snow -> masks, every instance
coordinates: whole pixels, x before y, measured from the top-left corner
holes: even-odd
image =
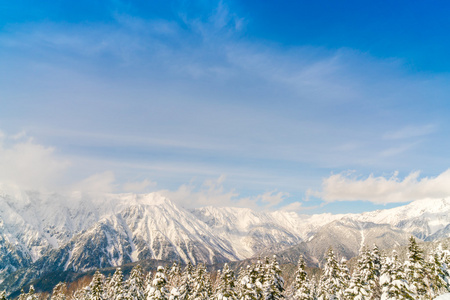
[[[446,294],[441,295],[433,299],[438,300],[450,300],[450,293],[446,293]]]
[[[322,227],[338,220],[355,227],[361,226],[361,222],[371,222],[377,224],[386,224],[410,232],[424,228],[430,228],[423,235],[427,236],[436,233],[450,223],[450,199],[429,199],[413,202],[402,207],[359,214],[341,214],[300,215],[294,212],[279,211],[271,212],[258,212],[246,208],[224,207],[205,207],[189,211],[177,205],[158,193],[140,194],[118,194],[88,195],[77,192],[68,194],[59,194],[48,192],[25,191],[18,188],[0,185],[0,229],[4,239],[30,256],[31,261],[35,261],[50,250],[63,246],[73,238],[74,243],[64,264],[67,268],[71,260],[82,250],[77,234],[85,237],[96,232],[93,228],[101,222],[121,237],[108,236],[108,245],[105,251],[112,258],[114,253],[119,252],[119,258],[108,262],[114,265],[120,264],[127,254],[133,262],[139,259],[138,254],[145,250],[154,258],[164,259],[165,247],[170,246],[182,259],[207,262],[213,260],[217,254],[228,260],[244,259],[254,255],[268,246],[277,246],[281,248],[312,240]],[[360,227],[358,241],[362,246],[367,240],[366,232]],[[193,249],[193,243],[202,250]],[[130,246],[125,250],[123,242]]]

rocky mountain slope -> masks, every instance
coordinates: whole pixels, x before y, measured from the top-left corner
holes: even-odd
[[[92,269],[120,265],[145,259],[153,259],[211,264],[243,259],[271,252],[279,252],[283,260],[297,260],[299,252],[305,254],[310,264],[319,265],[326,250],[331,246],[341,255],[349,258],[356,255],[363,244],[376,244],[381,248],[404,244],[411,233],[422,240],[434,240],[450,236],[450,199],[417,201],[401,207],[359,214],[333,215],[302,215],[292,212],[279,211],[271,212],[258,212],[243,208],[229,208],[209,207],[187,210],[156,193],[142,195],[130,194],[87,195],[76,193],[65,195],[50,193],[23,191],[19,189],[3,189],[0,193],[0,288],[18,287],[47,272],[64,271],[80,272]]]

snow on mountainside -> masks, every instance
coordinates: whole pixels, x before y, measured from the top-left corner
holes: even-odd
[[[412,234],[421,239],[426,239],[433,235],[438,238],[450,237],[450,233],[447,228],[450,223],[450,198],[445,199],[431,199],[417,200],[407,205],[391,209],[369,212],[358,215],[354,215],[353,218],[363,221],[371,222],[379,224],[388,224]]]
[[[143,194],[110,194],[91,196],[79,193],[64,195],[53,193],[23,191],[16,188],[0,189],[0,274],[0,283],[12,274],[7,282],[21,278],[17,284],[25,282],[37,274],[59,270],[79,271],[101,267],[115,266],[144,259],[174,260],[211,263],[248,258],[262,253],[277,252],[287,249],[286,258],[299,251],[308,253],[310,263],[319,263],[322,255],[330,245],[342,250],[342,255],[349,257],[357,253],[362,244],[376,243],[381,247],[404,242],[406,236],[413,234],[422,239],[434,239],[450,236],[450,199],[418,201],[397,208],[358,214],[335,215],[329,214],[304,216],[293,212],[278,211],[272,212],[258,212],[243,208],[229,208],[207,207],[189,210],[180,207],[157,193]]]

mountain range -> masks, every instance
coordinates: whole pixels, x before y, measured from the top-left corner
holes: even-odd
[[[77,193],[63,194],[22,190],[18,188],[2,187],[0,193],[0,289],[14,290],[49,272],[68,271],[79,272],[149,259],[212,264],[240,260],[275,252],[283,262],[296,262],[299,253],[303,254],[310,265],[319,266],[327,249],[332,246],[339,255],[348,259],[357,255],[362,246],[376,244],[383,249],[406,244],[409,236],[413,235],[422,240],[432,241],[450,236],[450,199],[430,199],[417,201],[396,208],[356,214],[328,214],[306,215],[285,211],[262,212],[244,208],[222,207],[183,208],[157,193],[143,194],[104,194],[100,195]]]

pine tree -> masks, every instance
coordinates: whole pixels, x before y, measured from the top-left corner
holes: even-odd
[[[164,273],[164,267],[160,266],[159,266],[150,285],[147,288],[147,300],[164,300],[169,299],[169,293],[166,287],[167,281],[166,277]]]
[[[22,288],[20,293],[18,297],[18,300],[25,300],[27,296],[27,293],[25,293],[23,288]]]
[[[283,291],[284,293],[284,280],[281,274],[281,270],[277,261],[275,254],[270,262],[267,258],[266,260],[265,267],[264,281],[263,286],[263,291],[264,299],[269,300],[274,300],[284,298]]]
[[[345,291],[345,299],[354,300],[359,300],[370,299],[370,293],[368,287],[368,285],[364,282],[360,273],[359,274],[359,270],[355,270],[355,271],[352,276],[349,286]]]
[[[29,291],[26,295],[26,300],[38,300],[39,298],[37,294],[36,295],[34,287],[35,286],[31,285],[30,284]]]
[[[443,251],[440,243],[432,252],[428,257],[428,259],[426,262],[426,266],[429,283],[429,291],[428,295],[432,298],[434,298],[437,296],[450,291],[450,275],[449,271],[447,267],[448,259],[447,255],[448,251]]]
[[[381,300],[411,299],[409,300],[415,299],[412,294],[407,283],[406,278],[402,265],[399,261],[398,256],[395,250],[394,250],[391,258],[386,257],[382,266],[380,278],[381,294]]]
[[[372,299],[379,299],[381,295],[381,287],[379,281],[380,278],[382,265],[380,252],[378,246],[374,245],[370,254],[372,266],[372,272],[373,276],[371,281],[369,281],[369,286],[372,292]]]
[[[260,269],[254,264],[247,265],[246,269],[241,269],[238,282],[239,286],[238,291],[239,289],[239,298],[243,300],[257,300],[262,298],[262,285],[260,279],[260,275],[257,270]]]
[[[125,290],[127,291],[126,298],[129,300],[144,300],[145,298],[145,283],[142,268],[140,265],[136,265],[132,270],[130,275],[129,277],[125,282]]]
[[[50,299],[53,300],[66,300],[66,297],[67,287],[65,283],[59,282],[53,289],[52,294]]]
[[[338,291],[336,296],[340,299],[344,299],[345,297],[345,292],[347,288],[348,288],[350,284],[351,278],[349,270],[347,266],[347,260],[343,257],[342,256],[341,260],[338,265],[339,271],[339,276],[341,283],[340,282],[341,287]]]
[[[202,264],[197,265],[197,266],[195,270],[193,284],[192,295],[188,298],[194,300],[209,299],[211,295],[210,281],[208,279],[209,275],[206,271],[206,267]]]
[[[378,277],[375,272],[374,263],[370,251],[365,247],[363,247],[360,254],[360,258],[358,260],[356,274],[360,275],[360,284],[364,286],[364,290],[369,291],[369,298],[372,298],[374,295],[375,288],[378,284]]]
[[[227,263],[225,263],[222,272],[220,272],[220,276],[218,280],[218,284],[214,297],[214,299],[219,300],[237,300],[238,296],[235,290],[235,278],[234,273],[229,267]]]
[[[123,279],[123,274],[121,268],[117,268],[111,279],[109,281],[106,286],[107,286],[105,293],[107,299],[121,300],[126,298],[126,296]]]
[[[407,281],[413,294],[416,299],[425,299],[428,291],[428,284],[426,276],[425,262],[423,256],[423,251],[419,247],[415,239],[411,236],[409,240],[408,253],[408,257],[405,263],[405,272]]]
[[[295,277],[293,287],[292,295],[294,299],[299,300],[303,300],[312,299],[311,283],[308,279],[306,269],[305,271],[306,265],[304,259],[302,255],[300,255],[299,258],[296,272],[295,273]]]
[[[342,279],[338,277],[340,272],[339,267],[334,254],[333,250],[330,248],[327,253],[326,258],[327,260],[324,267],[323,273],[320,279],[319,285],[318,287],[317,296],[319,300],[331,300],[338,299],[340,292],[343,288]]]
[[[6,300],[7,299],[6,296],[6,291],[0,291],[0,300]]]
[[[174,299],[178,299],[180,295],[179,289],[182,284],[182,274],[180,266],[178,263],[174,262],[168,273],[168,289],[170,290],[171,298]]]
[[[97,270],[94,275],[92,280],[88,287],[88,291],[87,296],[89,300],[103,300],[104,298],[104,284],[105,278],[103,274],[102,274]]]
[[[187,300],[191,294],[193,289],[193,278],[194,268],[191,263],[190,261],[189,261],[184,270],[182,276],[182,283],[178,291],[178,293],[177,297],[182,300]]]

